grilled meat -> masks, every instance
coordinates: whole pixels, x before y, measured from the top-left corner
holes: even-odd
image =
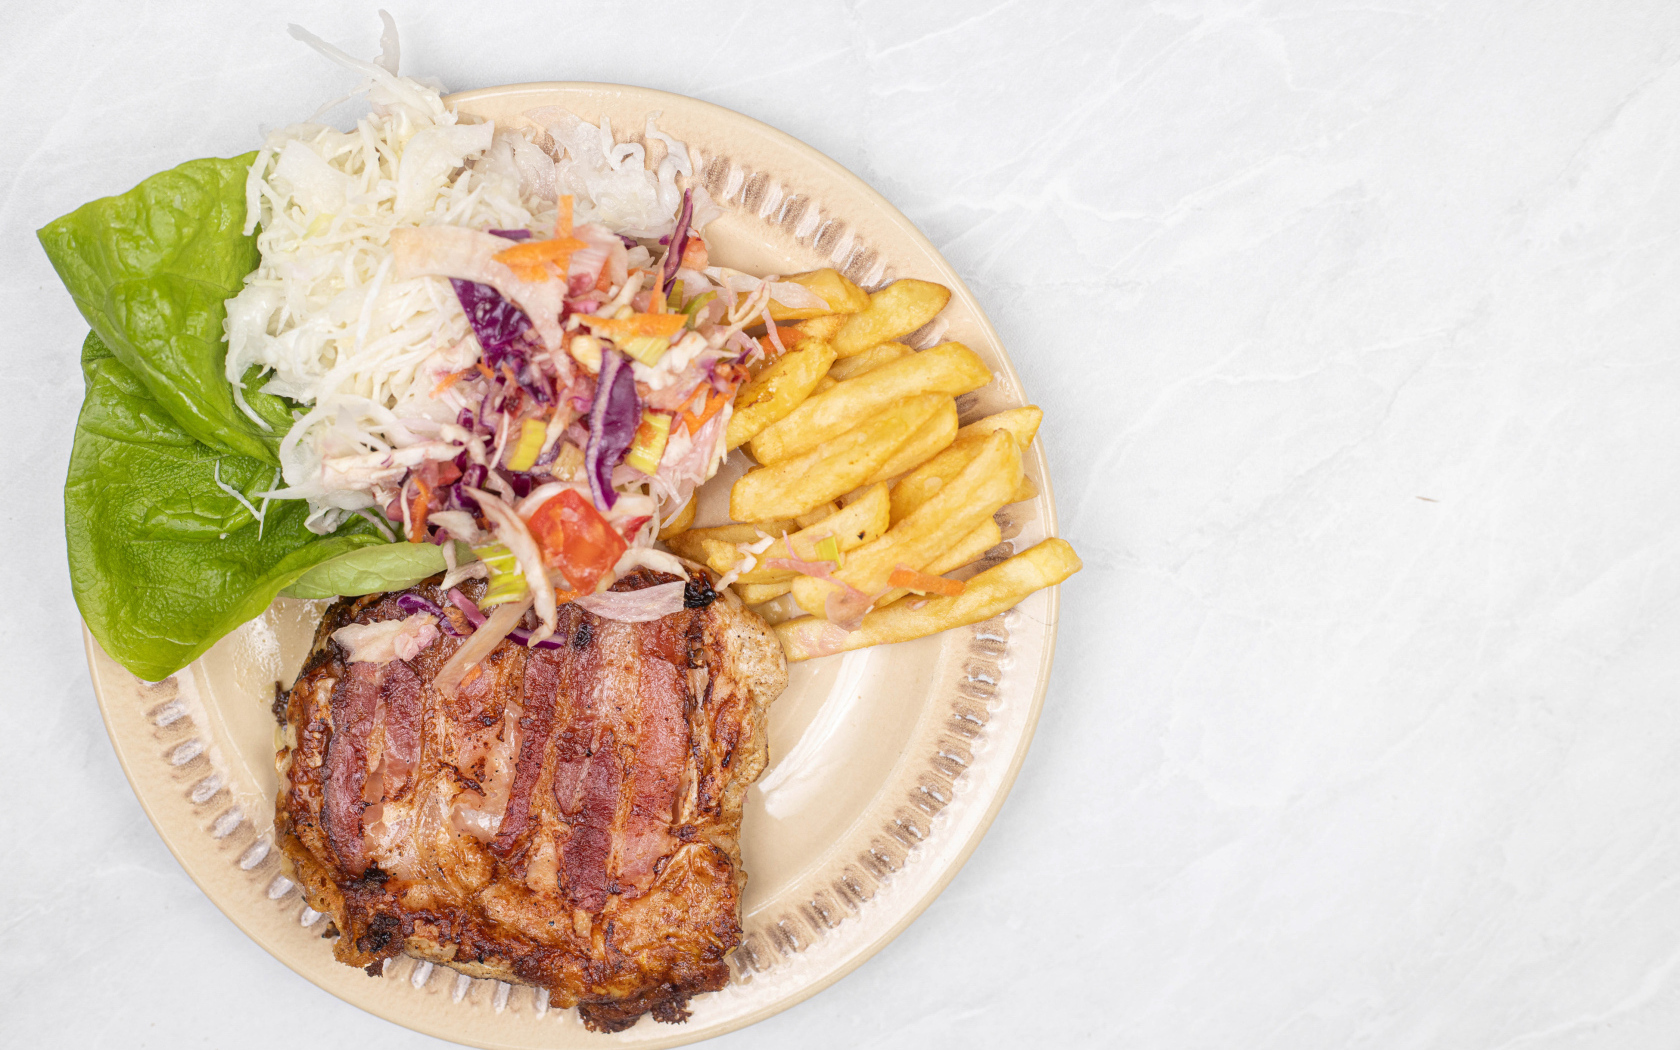
[[[474,976],[538,985],[596,1030],[617,1031],[649,1011],[660,1021],[682,1021],[690,995],[722,988],[728,976],[726,956],[740,941],[739,902],[745,880],[737,840],[744,792],[767,764],[765,710],[787,681],[776,639],[757,616],[706,588],[690,587],[690,608],[649,623],[605,620],[570,605],[562,607],[555,648],[529,648],[504,640],[448,700],[430,682],[463,640],[444,633],[411,660],[351,663],[331,634],[343,626],[405,618],[396,593],[340,600],[326,612],[309,659],[286,698],[276,833],[312,907],[330,916],[339,932],[335,957],[377,975],[386,959],[403,951]],[[471,628],[430,581],[409,591],[444,609],[462,633]],[[625,591],[674,579],[639,569],[612,587]]]

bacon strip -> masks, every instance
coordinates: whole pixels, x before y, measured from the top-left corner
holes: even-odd
[[[629,805],[618,856],[618,880],[624,888],[642,892],[652,882],[655,863],[678,845],[669,832],[690,739],[684,710],[688,699],[686,658],[668,621],[636,634],[639,669],[634,688],[638,717],[633,721],[637,735],[633,763],[628,771]]]
[[[532,794],[541,775],[544,755],[554,723],[562,668],[561,662],[545,650],[534,650],[527,659],[522,686],[521,719],[522,738],[506,808],[496,837],[490,845],[491,852],[505,858],[522,851],[528,843],[528,832],[532,824],[531,813]]]
[[[367,746],[374,724],[383,665],[360,662],[349,664],[346,675],[335,686],[329,706],[333,728],[324,759],[326,782],[323,814],[328,843],[344,869],[358,879],[368,868],[363,831],[363,791],[368,773]]]
[[[572,828],[561,855],[562,884],[573,904],[593,913],[604,905],[608,892],[608,871],[620,778],[614,736],[603,709],[609,701],[604,692],[612,671],[603,665],[602,632],[609,629],[609,624],[579,610],[577,625],[572,631],[565,650],[571,668],[569,721],[559,736],[552,790],[561,816]]]
[[[591,913],[599,912],[611,891],[607,869],[612,847],[612,828],[615,821],[622,775],[616,757],[616,743],[612,732],[608,729],[591,757],[583,779],[582,806],[562,856],[566,890],[576,905]]]
[[[393,800],[402,797],[408,790],[419,761],[422,713],[421,697],[422,683],[420,678],[408,663],[398,660],[387,665],[378,691],[377,720],[385,729],[385,751],[383,756],[384,798]]]

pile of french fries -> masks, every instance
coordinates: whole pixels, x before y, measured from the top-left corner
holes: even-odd
[[[768,360],[737,392],[726,438],[729,449],[744,447],[757,465],[733,484],[728,507],[735,524],[693,529],[693,502],[660,533],[672,550],[723,575],[736,571],[735,592],[773,623],[790,661],[920,637],[991,618],[1041,588],[1060,583],[1082,566],[1070,545],[1059,539],[1046,540],[964,580],[949,579],[1003,541],[994,514],[1006,505],[1036,496],[1021,462],[1043,416],[1037,407],[1013,408],[959,427],[956,398],[990,383],[992,374],[972,350],[954,341],[917,352],[897,341],[928,323],[947,305],[950,289],[927,281],[901,279],[871,294],[830,268],[784,278],[816,293],[829,309],[769,304],[775,332],[761,338]]]

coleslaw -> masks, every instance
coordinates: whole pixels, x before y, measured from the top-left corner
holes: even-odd
[[[254,382],[303,406],[278,446],[284,483],[261,496],[309,501],[309,528],[325,535],[353,514],[379,514],[409,542],[440,544],[450,567],[445,588],[475,574],[491,580],[484,604],[529,605],[537,619],[527,644],[540,644],[554,629],[558,603],[580,600],[598,614],[648,620],[683,608],[684,585],[609,593],[613,581],[640,565],[688,577],[679,559],[652,547],[662,524],[680,511],[721,464],[734,393],[763,349],[744,329],[769,322],[768,303],[822,307],[822,298],[801,286],[711,265],[704,227],[721,212],[696,184],[690,150],[648,116],[642,143],[618,143],[607,119],[597,126],[553,106],[527,113],[518,128],[471,121],[449,110],[436,86],[398,74],[395,28],[384,14],[387,31],[379,61],[359,61],[294,26],[291,32],[331,59],[362,74],[371,112],[348,131],[308,122],[272,132],[249,171],[246,230],[259,229],[260,264],[228,304],[226,376],[243,411],[265,428],[242,394]]]

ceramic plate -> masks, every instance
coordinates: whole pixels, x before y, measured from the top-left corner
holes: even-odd
[[[276,682],[289,684],[300,667],[324,603],[281,600],[182,672],[158,684],[141,683],[87,640],[93,682],[116,752],[149,818],[188,873],[236,924],[272,954],[323,989],[382,1017],[431,1035],[479,1047],[673,1046],[723,1034],[791,1006],[849,973],[911,922],[954,877],[999,808],[1029,744],[1050,670],[1058,600],[1054,587],[991,621],[924,639],[801,663],[769,715],[771,765],[748,797],[742,833],[746,886],[741,947],[733,954],[730,986],[692,1001],[692,1020],[672,1027],[647,1018],[616,1036],[586,1032],[573,1009],[549,1008],[546,994],[400,958],[379,979],[334,962],[322,917],[306,906],[272,844]],[[947,310],[909,341],[918,347],[953,338],[976,350],[997,374],[993,384],[958,401],[963,421],[1028,401],[993,328],[957,274],[894,207],[831,159],[762,123],[707,103],[651,90],[600,84],[550,83],[492,88],[450,96],[458,110],[515,125],[526,110],[558,103],[593,123],[609,116],[618,139],[640,141],[647,113],[661,111],[660,127],[692,147],[697,177],[726,213],[706,230],[717,262],[752,272],[791,273],[831,264],[868,289],[906,275],[942,282],[954,290]],[[1042,453],[1035,443],[1025,461],[1040,497],[1005,509],[1004,547],[1019,551],[1054,532],[1054,513]],[[726,502],[725,484],[713,483],[700,520]]]

